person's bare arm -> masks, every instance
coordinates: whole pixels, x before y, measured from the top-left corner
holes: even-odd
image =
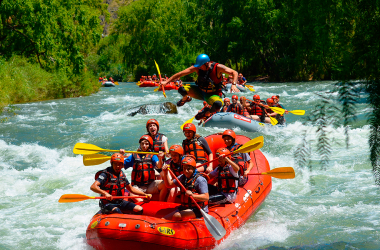
[[[231,87],[231,91],[234,92],[240,92],[240,91],[236,86],[238,79],[238,72],[224,65],[220,64],[218,64],[217,67],[219,74],[225,73],[229,75],[233,75],[233,82]]]
[[[193,66],[190,67],[182,71],[175,74],[169,78],[166,81],[162,81],[162,85],[164,85],[164,86],[168,83],[169,83],[175,79],[188,75],[197,71],[197,68]]]

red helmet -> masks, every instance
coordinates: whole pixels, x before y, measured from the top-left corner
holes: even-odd
[[[256,94],[256,95],[253,96],[254,101],[255,99],[260,100],[260,96]]]
[[[271,104],[269,103],[273,104],[274,102],[272,98],[269,98],[266,100],[267,104]]]
[[[233,138],[234,140],[236,139],[236,135],[234,131],[229,129],[227,130],[225,130],[222,135],[222,139],[224,136],[229,136]]]
[[[226,102],[230,102],[230,99],[228,98],[224,98],[224,100],[222,101]]]
[[[110,161],[112,165],[112,162],[119,162],[124,163],[124,157],[123,155],[119,153],[116,153],[111,156],[111,160]]]
[[[216,156],[219,157],[221,155],[229,155],[230,156],[226,156],[229,158],[231,157],[229,154],[232,153],[226,148],[219,148],[216,152]]]
[[[240,101],[246,100],[245,96],[241,96],[240,99]]]
[[[152,76],[147,76],[150,78]]]
[[[148,140],[150,144],[150,147],[154,146],[153,145],[153,139],[148,135],[144,135],[140,138],[139,142],[140,144],[142,140]]]
[[[146,124],[147,131],[149,132],[148,128],[149,124],[153,123],[154,124],[157,126],[157,132],[159,129],[159,124],[157,120],[155,119],[149,119]]]
[[[186,155],[182,160],[182,165],[189,165],[193,167],[194,168],[196,168],[196,161],[194,156],[190,155]]]
[[[183,131],[194,131],[192,132],[196,133],[196,126],[192,123],[186,123],[183,128]]]
[[[233,99],[238,99],[238,96],[237,95],[233,95],[232,98]]]
[[[169,148],[169,152],[173,152],[177,153],[182,156],[184,154],[184,150],[183,149],[180,145],[173,145]]]
[[[270,98],[274,100],[277,99],[278,101],[278,97],[274,95],[275,96],[273,96]]]

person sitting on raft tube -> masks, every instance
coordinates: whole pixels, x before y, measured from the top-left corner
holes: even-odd
[[[222,108],[221,112],[227,112],[228,107],[230,104],[230,99],[226,97],[225,99],[224,97],[224,104]]]
[[[182,163],[181,165],[182,156],[184,155],[184,151],[182,147],[179,145],[172,145],[169,150],[169,153],[171,157],[172,158],[168,160],[164,163],[172,170],[176,177],[178,177],[183,174]],[[176,198],[180,193],[180,188],[178,187],[174,187],[169,190],[169,195],[167,201],[168,202],[176,203]],[[163,176],[164,181],[165,180],[166,176]]]
[[[153,74],[152,79],[154,81],[156,81],[158,79],[156,75],[157,74]]]
[[[248,180],[248,174],[252,169],[254,165],[248,153],[238,153],[232,155],[232,159],[239,167],[239,186],[243,186]],[[223,132],[222,137],[227,147],[226,148],[231,152],[232,152],[239,149],[242,145],[243,144],[240,144],[236,143],[236,135],[234,131],[229,129]]]
[[[209,205],[229,203],[234,203],[236,199],[237,189],[238,191],[239,170],[239,166],[231,159],[231,155],[227,156],[231,152],[226,148],[220,148],[216,151],[216,155],[218,158],[218,165],[216,169],[208,175],[211,181],[212,179],[217,178],[217,186],[208,185],[209,191]]]
[[[153,139],[153,150],[154,152],[158,152],[162,151],[168,154],[169,151],[168,146],[168,138],[163,134],[158,132],[159,130],[159,124],[157,120],[155,119],[149,119],[146,124],[146,128],[149,136]]]
[[[257,121],[261,122],[265,122],[265,111],[261,100],[259,95],[254,95],[253,98],[253,103],[252,101],[249,107],[247,107],[247,108],[249,112],[250,118]]]
[[[236,113],[240,115],[243,115],[243,108],[239,102],[238,104],[238,97],[237,95],[233,95],[232,98],[232,104],[229,105],[227,109],[227,112],[231,112]]]
[[[213,155],[206,140],[202,137],[196,133],[196,128],[194,124],[190,123],[186,123],[183,128],[183,132],[186,138],[187,139],[183,140],[182,146],[184,150],[184,155],[193,155],[198,166],[208,161],[213,161]],[[203,172],[210,173],[213,169],[213,164],[214,163],[210,162],[209,166],[205,165],[198,168],[197,169],[198,172]]]
[[[221,99],[223,86],[222,83],[223,78],[221,74],[225,73],[234,76],[234,81],[231,90],[235,92],[239,92],[236,86],[238,75],[236,71],[221,64],[211,61],[207,54],[200,54],[196,59],[196,64],[182,71],[175,74],[162,83],[163,87],[174,79],[188,75],[195,72],[199,75],[195,85],[182,86],[177,90],[183,97],[177,104],[178,107],[183,106],[186,102],[190,102],[194,98],[205,101],[213,107],[204,110],[203,112],[204,116],[208,113],[219,112],[223,104],[222,97]]]
[[[129,182],[122,170],[124,163],[124,157],[120,153],[116,153],[111,156],[111,167],[109,167],[96,173],[95,178],[95,182],[91,185],[90,189],[94,192],[106,197],[106,200],[100,200],[99,204],[102,213],[106,214],[113,213],[118,213],[122,214],[124,210],[129,210],[139,214],[143,214],[143,208],[130,201],[126,200],[120,199],[113,200],[113,196],[125,196],[125,189],[132,193],[136,195],[146,196],[149,201],[153,195],[147,194],[138,189],[134,188]]]
[[[249,106],[248,102],[246,100],[245,96],[241,96],[240,99],[240,103],[242,107],[243,111],[241,112],[243,112],[243,116],[244,116],[249,118],[250,116],[248,110],[247,111],[247,106]]]
[[[192,196],[201,208],[208,214],[208,206],[204,203],[209,200],[208,186],[207,181],[207,175],[200,173],[196,170],[196,162],[194,156],[189,155],[185,155],[182,161],[183,174],[178,177],[178,180],[182,183],[186,190],[186,191],[181,189],[181,193],[180,197],[181,201],[181,206],[177,208],[177,210],[164,216],[164,219],[171,220],[180,220],[200,218],[203,217],[200,211],[193,202],[189,196]],[[165,185],[168,188],[179,187],[177,180],[169,178],[168,167],[167,165],[163,167]]]
[[[132,186],[146,193],[150,194],[154,194],[159,193],[159,200],[164,201],[167,194],[167,190],[162,180],[155,180],[155,168],[161,169],[164,155],[164,152],[159,152],[158,156],[149,154],[136,154],[136,153],[129,155],[129,157],[124,160],[124,168],[127,169],[132,167],[131,180],[132,178]],[[151,137],[147,135],[143,135],[139,140],[140,146],[138,151],[147,152],[151,152],[153,147],[153,141]],[[120,153],[124,156],[125,150],[124,149],[120,149]],[[141,199],[137,199],[135,200],[141,201]]]

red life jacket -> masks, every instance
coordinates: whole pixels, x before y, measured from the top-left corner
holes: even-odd
[[[242,153],[237,153],[232,155],[232,159],[239,167],[239,175],[242,176],[244,175],[244,173],[247,169],[247,165],[245,161],[243,160]],[[228,149],[232,152],[239,149],[242,145],[235,142],[232,146],[226,148]]]
[[[152,155],[148,154],[146,154],[144,159],[141,158],[139,154],[133,154],[134,159],[134,163],[131,176],[132,181],[132,185],[142,186],[151,184],[155,179],[155,173],[154,168],[152,162]]]
[[[196,159],[196,162],[203,161],[208,161],[208,156],[206,153],[199,140],[200,136],[199,135],[195,135],[193,139],[189,140],[187,139],[183,140],[182,146],[184,150],[184,155],[189,155],[187,154],[194,155]]]
[[[198,78],[196,82],[196,83],[201,90],[202,91],[206,93],[211,93],[221,91],[222,85],[222,77],[218,78],[217,75],[217,67],[218,63],[214,62],[213,61],[210,67],[207,71],[204,71],[199,69],[198,72]]]
[[[185,183],[181,182],[187,191],[188,190],[189,190],[194,193],[197,194],[197,190],[195,188],[195,182],[198,177],[202,176],[207,180],[209,179],[208,176],[203,173],[195,173],[190,179],[186,179],[188,178],[184,175],[184,182]],[[193,202],[191,198],[188,196],[186,196],[185,191],[184,192],[181,188],[181,204],[182,206],[191,208],[196,206]],[[205,202],[203,202],[197,201],[197,203],[202,209],[205,205]]]
[[[162,142],[162,138],[164,135],[165,134],[157,133],[158,134],[154,137],[156,138],[152,138],[153,140],[153,151],[156,152],[163,151],[165,152],[164,142]],[[147,135],[152,136],[149,134],[149,133],[145,135]]]
[[[227,112],[228,106],[224,105],[222,109],[222,112]]]
[[[232,193],[237,192],[238,188],[236,182],[239,178],[232,175],[229,169],[229,165],[227,163],[224,167],[218,166],[218,190],[221,192],[228,193]]]
[[[230,109],[230,112],[236,113],[242,115],[243,115],[243,112],[242,107],[239,103],[233,104],[233,103],[229,105]]]
[[[242,112],[243,116],[248,117],[249,115],[249,113],[247,109],[245,108],[247,107],[243,107],[243,111]]]
[[[125,174],[121,170],[119,176],[113,174],[112,167],[109,167],[105,169],[100,171],[98,171],[95,175],[95,180],[97,180],[100,174],[105,173],[107,176],[106,182],[102,185],[101,184],[100,188],[113,196],[124,196],[125,189],[127,185],[126,184],[127,182]]]
[[[172,159],[170,162],[170,168],[172,171],[177,177],[181,175],[182,173],[183,175],[183,171],[181,163],[179,163],[179,165],[174,163]]]
[[[263,108],[260,106],[254,103],[252,103],[250,112],[249,113],[250,115],[254,115],[261,116],[263,115]]]

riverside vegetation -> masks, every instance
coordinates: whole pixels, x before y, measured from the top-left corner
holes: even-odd
[[[376,181],[380,185],[380,0],[282,0],[169,0],[107,1],[110,5],[117,6],[116,16],[111,19],[106,4],[99,0],[78,1],[10,0],[0,0],[0,50],[1,64],[11,68],[14,62],[22,63],[31,67],[37,65],[50,76],[53,91],[45,91],[46,96],[40,98],[75,96],[96,91],[96,87],[81,83],[87,79],[95,80],[93,75],[111,75],[117,80],[136,80],[143,74],[155,74],[154,59],[160,65],[161,71],[170,75],[189,66],[199,53],[206,53],[215,61],[225,64],[250,77],[267,76],[270,81],[334,80],[339,93],[338,98],[332,98],[329,93],[321,92],[324,101],[317,106],[310,119],[319,126],[318,149],[322,158],[321,164],[326,166],[331,150],[330,142],[326,139],[327,127],[346,126],[347,147],[349,145],[349,123],[356,118],[355,106],[360,93],[364,93],[371,109],[368,122],[372,129],[369,137],[370,155]],[[295,154],[301,159],[299,163],[304,164],[307,157],[308,143],[306,138]],[[19,86],[25,82],[33,89],[35,81],[15,82]],[[5,83],[0,74],[0,86],[3,92]],[[16,101],[6,101],[1,97],[2,106]],[[0,70],[1,74],[10,74],[10,70]],[[43,89],[51,87],[42,83]],[[106,22],[107,32],[102,29]],[[67,80],[53,81],[62,78]],[[102,33],[108,35],[102,38]]]

